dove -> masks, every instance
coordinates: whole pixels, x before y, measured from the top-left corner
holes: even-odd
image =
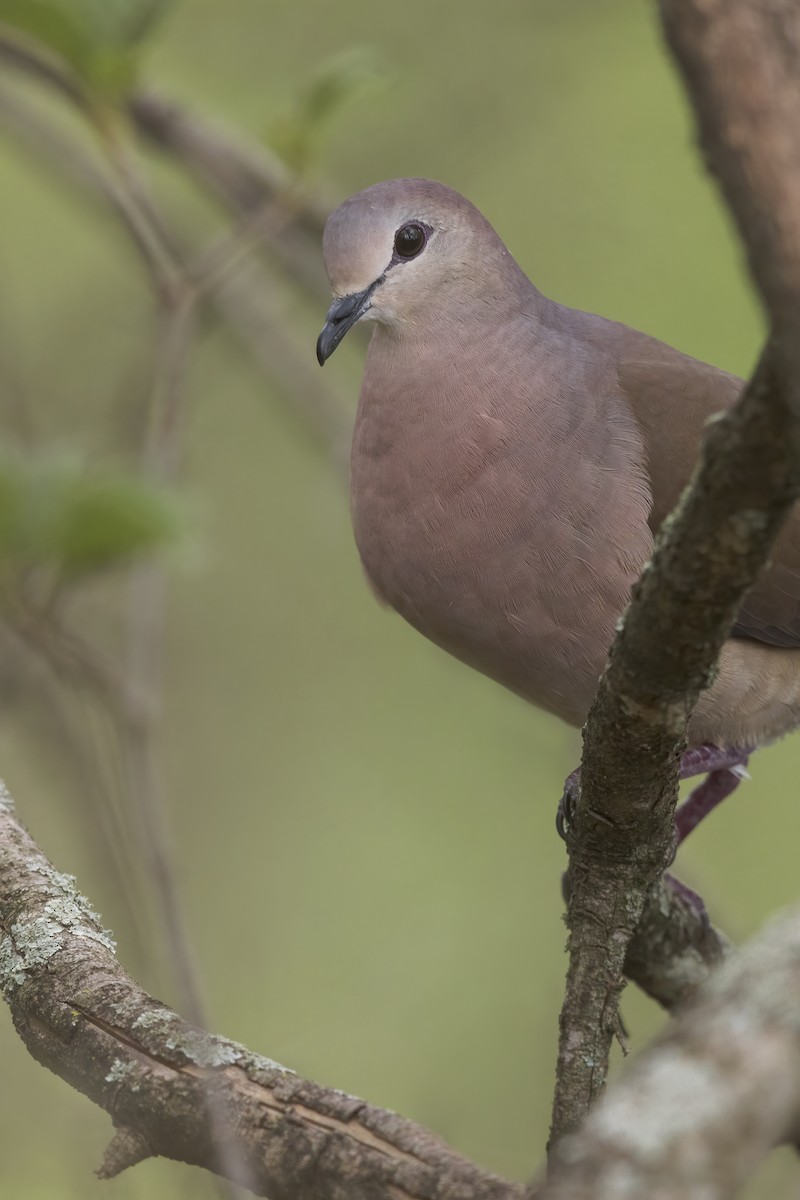
[[[437,646],[540,708],[579,728],[584,722],[629,592],[651,555],[654,535],[690,479],[704,423],[738,398],[743,380],[619,322],[567,307],[544,296],[527,277],[487,219],[467,199],[443,184],[420,177],[379,182],[344,201],[329,217],[323,235],[324,262],[334,298],[316,346],[323,365],[355,324],[372,324],[352,442],[351,505],[355,538],[366,575],[378,597]],[[800,522],[795,515],[780,536],[770,564],[746,598],[721,653],[715,682],[701,695],[690,722],[682,775],[711,772],[677,816],[679,838],[737,785],[750,752],[800,725]]]

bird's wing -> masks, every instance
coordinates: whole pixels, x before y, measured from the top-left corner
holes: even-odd
[[[645,441],[653,500],[650,522],[654,532],[677,501],[693,470],[703,426],[710,416],[734,403],[743,385],[742,379],[689,357],[645,335],[626,329],[618,337],[618,375],[622,392],[634,412]],[[800,647],[800,514],[796,509],[779,536],[769,564],[743,603],[733,631],[734,635],[782,647]]]

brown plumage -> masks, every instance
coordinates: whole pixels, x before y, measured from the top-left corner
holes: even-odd
[[[356,320],[374,320],[353,440],[352,506],[355,535],[364,567],[377,593],[419,631],[455,656],[575,726],[583,722],[632,583],[649,557],[654,533],[689,479],[704,421],[736,399],[742,381],[629,327],[552,302],[532,285],[484,217],[458,193],[426,179],[382,182],[348,199],[328,220],[323,241],[326,267],[335,298],[317,348],[322,363]],[[800,521],[794,518],[779,541],[773,561],[743,605],[734,635],[723,649],[717,681],[701,698],[690,726],[690,744],[744,748],[771,740],[800,724]]]

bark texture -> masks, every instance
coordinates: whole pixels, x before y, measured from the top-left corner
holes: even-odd
[[[628,945],[642,915],[645,898],[667,863],[677,791],[677,768],[689,716],[701,690],[710,683],[718,654],[742,599],[766,561],[782,522],[800,492],[800,115],[800,9],[794,0],[663,0],[660,7],[668,40],[686,81],[706,155],[738,224],[770,320],[771,336],[755,374],[737,406],[708,426],[695,479],[664,528],[623,620],[585,728],[581,789],[568,839],[570,962],[561,1023],[551,1142],[578,1127],[604,1088]]]
[[[462,1159],[433,1135],[410,1122],[343,1093],[306,1081],[284,1066],[187,1023],[167,1007],[145,994],[116,961],[112,939],[73,882],[54,868],[17,821],[8,792],[0,786],[0,988],[10,1007],[15,1026],[32,1056],[109,1112],[117,1131],[100,1172],[107,1177],[144,1158],[158,1154],[207,1168],[274,1200],[520,1200],[523,1190]]]
[[[20,825],[7,792],[0,787],[0,984],[19,1032],[33,1056],[107,1110],[117,1129],[99,1173],[109,1178],[146,1157],[160,1154],[212,1170],[275,1200],[525,1200],[525,1190],[462,1159],[424,1129],[340,1092],[303,1080],[286,1067],[188,1023],[142,991],[114,959],[113,942],[71,878],[56,871]],[[794,1132],[800,1118],[800,911],[780,920],[725,965],[661,1040],[640,1058],[576,1135],[562,1140],[551,1179],[536,1195],[541,1200],[633,1200],[645,1194],[655,1200],[722,1200],[733,1193],[772,1145]],[[675,996],[696,990],[696,963],[676,975]],[[667,888],[650,899],[655,908],[684,903]]]
[[[775,1144],[794,1135],[800,1115],[800,911],[796,910],[770,924],[754,941],[717,971],[698,1002],[668,1029],[667,1033],[646,1051],[589,1117],[580,1132],[560,1143],[550,1182],[540,1200],[720,1200],[733,1196]]]
[[[551,1180],[541,1196],[620,1200],[635,1196],[713,1200],[731,1195],[769,1148],[799,1127],[800,917],[789,918],[716,972],[728,943],[660,879],[670,851],[678,763],[690,710],[708,681],[739,602],[769,553],[769,547],[800,486],[800,12],[796,0],[660,0],[664,28],[687,85],[705,154],[738,224],[769,319],[770,340],[737,408],[709,426],[694,482],[665,528],[624,620],[586,728],[582,783],[570,835],[570,967],[561,1027]],[[6,793],[0,795],[0,983],[21,1036],[36,1057],[108,1110],[117,1128],[103,1170],[111,1175],[147,1155],[164,1154],[216,1170],[275,1200],[295,1198],[518,1200],[523,1190],[465,1161],[419,1127],[343,1094],[300,1079],[285,1068],[189,1024],[142,992],[115,961],[111,941],[70,879],[56,872],[20,827]],[[149,92],[131,97],[129,111],[135,129],[237,212],[250,212],[277,198],[299,216],[296,235],[272,238],[271,253],[290,255],[311,289],[320,273],[308,250],[327,205],[298,200],[280,167],[259,149]],[[582,1124],[591,1104],[603,1089],[624,971],[667,1007],[685,1009],[678,1022]],[[0,37],[0,59],[35,75],[30,54]],[[64,76],[48,64],[38,76],[79,103]]]

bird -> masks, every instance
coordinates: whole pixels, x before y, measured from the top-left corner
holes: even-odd
[[[372,323],[352,440],[350,488],[353,529],[363,568],[376,595],[435,645],[575,728],[583,724],[632,587],[651,555],[654,536],[690,479],[704,425],[714,414],[734,404],[744,384],[740,378],[621,323],[549,300],[528,278],[491,224],[470,201],[444,184],[418,177],[379,182],[346,199],[326,220],[322,257],[334,297],[315,350],[322,366],[355,324]],[[709,774],[684,807],[679,839],[740,782],[750,752],[800,726],[800,521],[796,515],[785,526],[769,564],[742,604],[711,687],[701,694],[689,724],[682,775]]]

